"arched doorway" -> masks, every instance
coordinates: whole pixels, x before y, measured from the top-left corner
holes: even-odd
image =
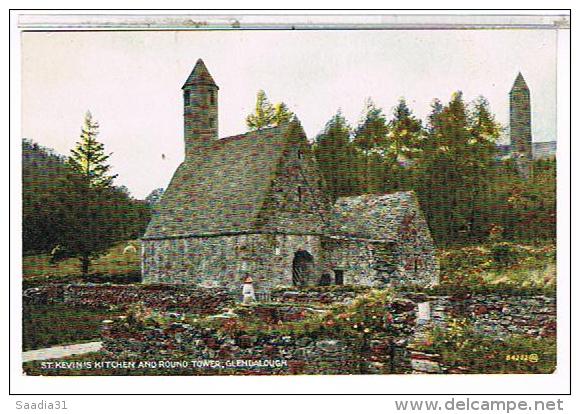
[[[314,259],[312,255],[308,252],[304,250],[300,250],[295,253],[292,266],[293,284],[296,286],[305,286],[309,284],[309,282],[313,280],[314,272]]]

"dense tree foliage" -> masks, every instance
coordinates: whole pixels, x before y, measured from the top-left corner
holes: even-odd
[[[147,202],[133,199],[125,188],[111,185],[111,176],[99,173],[108,171],[94,166],[84,172],[77,167],[88,164],[81,161],[74,163],[28,140],[23,140],[23,249],[25,253],[52,253],[55,259],[78,258],[81,264],[81,270],[84,274],[88,273],[91,260],[105,252],[113,243],[141,236],[150,218],[150,208]],[[84,151],[93,161],[97,159],[85,147]],[[103,150],[102,146],[91,143],[91,147]],[[83,160],[77,157],[75,161]]]
[[[486,99],[481,97],[470,104],[465,104],[461,92],[455,92],[446,105],[435,99],[425,125],[415,117],[403,98],[399,101],[390,118],[370,100],[366,102],[362,119],[353,131],[339,111],[326,125],[314,142],[315,154],[326,183],[333,197],[373,193],[413,190],[417,192],[433,236],[439,245],[460,244],[487,241],[492,233],[500,234],[501,239],[533,241],[540,239],[555,239],[556,213],[556,173],[555,160],[542,160],[533,162],[531,177],[525,178],[519,174],[513,159],[502,160],[497,150],[497,143],[502,131],[500,124],[496,122]]]
[[[314,145],[314,153],[331,198],[334,200],[339,197],[358,194],[361,186],[358,180],[360,175],[357,171],[357,155],[353,144],[350,139],[350,130],[345,119],[339,110],[326,125],[324,131],[317,136]]]
[[[290,121],[294,115],[284,103],[280,102],[272,105],[263,90],[259,90],[257,93],[255,108],[253,113],[247,116],[246,121],[248,129],[252,131],[277,126],[283,123]]]
[[[482,97],[467,105],[458,91],[446,105],[435,99],[425,123],[415,117],[404,99],[400,100],[389,116],[369,99],[366,103],[361,119],[353,129],[339,110],[327,123],[313,143],[315,157],[332,198],[372,193],[376,194],[409,190],[416,191],[434,238],[439,245],[462,244],[489,240],[515,240],[519,241],[556,240],[556,161],[552,159],[534,161],[528,178],[519,174],[513,159],[502,159],[497,150],[497,141],[501,134],[501,127],[495,120],[487,101]],[[58,246],[61,252],[60,257],[76,257],[80,259],[83,272],[87,272],[91,260],[104,252],[113,242],[141,237],[149,220],[152,207],[162,195],[163,189],[154,190],[144,201],[133,199],[126,188],[114,186],[105,146],[97,141],[98,125],[87,112],[79,141],[67,159],[28,140],[23,140],[23,235],[24,253],[51,252]],[[253,130],[274,126],[289,120],[294,116],[282,102],[272,106],[263,91],[258,91],[256,109],[247,119],[248,127]]]
[[[363,116],[354,132],[353,139],[354,144],[359,153],[356,164],[360,173],[359,181],[364,193],[380,193],[385,191],[384,185],[386,174],[384,162],[387,145],[388,126],[386,117],[381,109],[376,106],[369,98],[365,105]]]
[[[23,248],[24,252],[48,252],[59,243],[60,237],[58,230],[60,223],[66,221],[66,214],[62,214],[63,209],[59,207],[67,202],[66,198],[70,185],[66,176],[70,172],[65,163],[65,159],[48,149],[44,148],[24,138],[22,150],[22,214]]]

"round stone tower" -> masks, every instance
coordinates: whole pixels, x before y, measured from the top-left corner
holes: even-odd
[[[186,161],[200,151],[203,151],[204,147],[212,141],[218,139],[218,92],[219,88],[211,76],[202,59],[198,59],[196,64],[182,88],[183,92],[184,122],[185,159]]]
[[[530,93],[529,89],[521,73],[518,74],[510,92],[510,141],[512,153],[516,159],[521,172],[527,176],[529,172],[530,165],[533,157],[532,150],[531,116]]]

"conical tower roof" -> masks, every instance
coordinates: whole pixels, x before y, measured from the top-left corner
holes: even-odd
[[[202,59],[198,59],[195,66],[181,89],[188,85],[201,84],[215,86],[218,90],[219,88],[213,79]]]
[[[513,91],[517,89],[522,90],[526,90],[529,88],[528,87],[524,78],[520,71],[516,78],[512,87],[511,91]]]

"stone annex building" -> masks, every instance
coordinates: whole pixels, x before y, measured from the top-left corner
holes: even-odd
[[[183,283],[210,287],[217,286],[238,290],[246,277],[251,275],[257,292],[265,292],[278,286],[335,284],[356,284],[381,286],[406,282],[425,285],[438,283],[439,270],[433,241],[414,192],[341,198],[332,206],[324,190],[324,184],[302,127],[297,120],[275,127],[218,139],[218,87],[200,58],[183,86],[185,159],[176,171],[166,191],[157,206],[142,241],[142,270],[144,283]]]

